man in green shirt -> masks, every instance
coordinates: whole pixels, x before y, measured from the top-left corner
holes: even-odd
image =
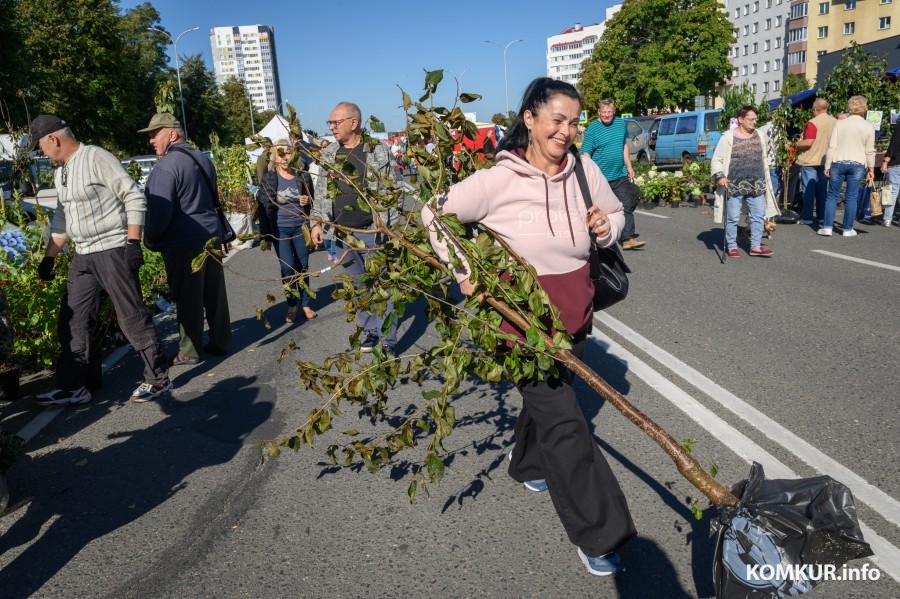
[[[633,213],[637,206],[638,192],[632,181],[634,174],[630,159],[627,128],[623,118],[615,116],[615,105],[612,99],[604,99],[599,102],[598,118],[588,126],[581,148],[581,153],[588,155],[598,166],[617,197],[623,205],[625,216],[625,224],[619,240],[624,250],[631,250],[642,248],[647,242],[636,239]]]

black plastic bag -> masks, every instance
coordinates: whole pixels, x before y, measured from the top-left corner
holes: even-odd
[[[713,571],[718,599],[751,599],[795,596],[809,591],[820,581],[832,565],[836,570],[848,561],[873,555],[870,546],[863,540],[851,491],[844,485],[827,476],[796,480],[765,480],[762,466],[754,461],[748,479],[737,485],[733,491],[739,499],[737,506],[720,506],[720,514],[712,523],[712,532],[717,535]]]
[[[778,224],[796,224],[800,218],[800,214],[792,210],[782,210],[781,213],[772,218],[773,221]]]

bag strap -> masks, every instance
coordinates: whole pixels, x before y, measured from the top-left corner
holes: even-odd
[[[208,174],[198,160],[190,151],[185,148],[176,146],[169,148],[169,151],[175,151],[186,155],[192,159],[197,166],[211,193],[215,206],[215,210],[218,212],[224,212],[219,196],[218,191],[212,184],[212,182]]]

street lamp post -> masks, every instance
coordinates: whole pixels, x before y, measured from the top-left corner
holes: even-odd
[[[458,76],[452,71],[447,71],[454,76],[457,86],[457,94],[461,93],[462,89],[461,85],[462,79],[464,74],[470,71],[472,69],[464,69]]]
[[[160,32],[166,35],[173,44],[174,48],[175,56],[177,80],[179,91],[181,109],[182,125],[183,131],[186,139],[188,138],[188,134],[182,89],[180,77],[180,69],[177,48],[177,43],[184,34],[194,31],[199,30],[199,26],[182,32],[173,40],[170,34],[165,30],[153,27],[149,27],[148,30]]]
[[[504,77],[506,103],[506,111],[505,118],[509,113],[508,90],[507,68],[506,55],[507,51],[512,44],[519,42],[523,42],[522,38],[510,42],[504,47],[497,43],[486,39],[485,42],[496,46],[502,49],[503,55]]]
[[[251,125],[252,135],[256,135],[253,112],[254,113],[252,98],[249,87],[247,87],[248,100],[249,106]]]

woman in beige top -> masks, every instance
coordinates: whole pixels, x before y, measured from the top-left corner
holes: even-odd
[[[824,167],[825,176],[830,179],[822,226],[816,233],[826,236],[832,236],[832,225],[842,184],[846,181],[845,204],[842,225],[842,235],[848,237],[857,235],[853,227],[861,184],[864,177],[868,183],[874,179],[874,126],[865,120],[867,109],[867,99],[862,96],[852,96],[847,103],[848,118],[837,121],[831,135]]]

